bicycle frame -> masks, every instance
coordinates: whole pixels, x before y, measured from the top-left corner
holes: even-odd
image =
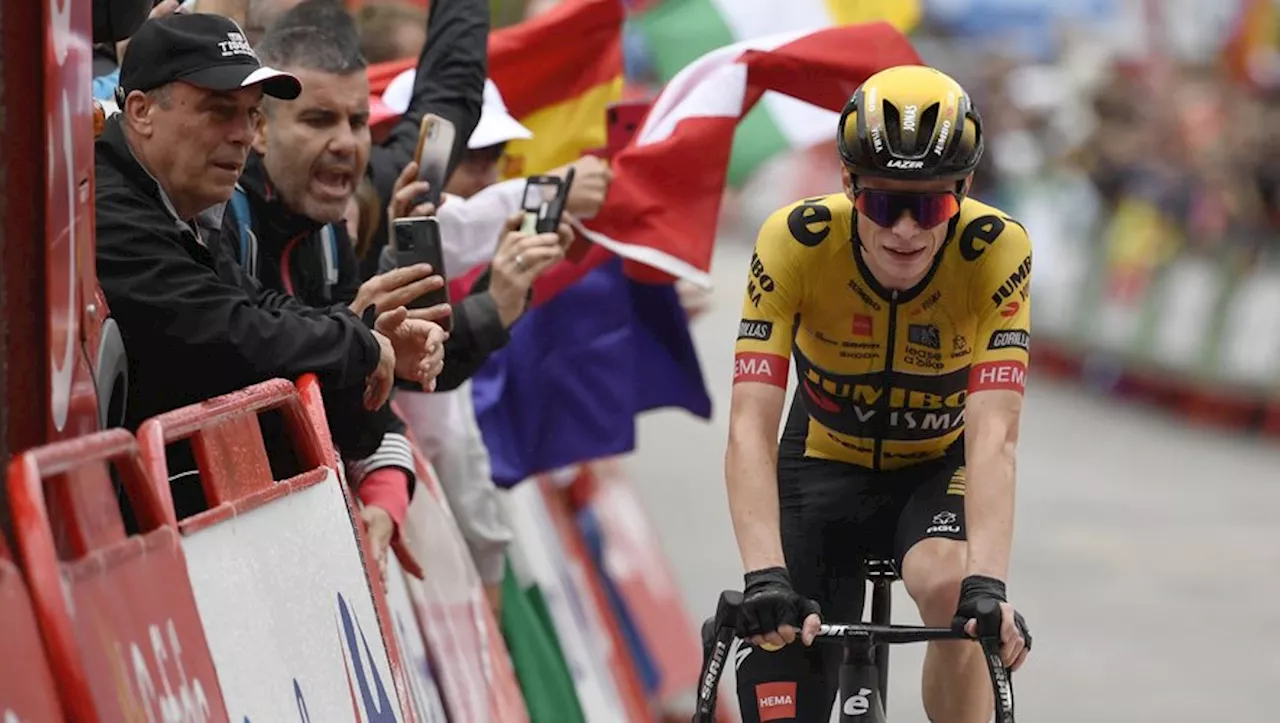
[[[888,625],[890,581],[876,581],[872,607],[873,623],[822,624],[814,643],[841,643],[844,648],[844,657],[839,672],[838,700],[842,723],[888,723],[885,715],[889,645],[947,640],[973,639],[953,629]],[[692,723],[713,723],[719,682],[728,656],[735,641],[747,644],[736,637],[735,630],[738,610],[742,602],[742,593],[726,590],[719,599],[716,616],[705,621],[703,627],[704,656],[697,706]],[[1004,666],[1000,656],[999,626],[1000,612],[998,605],[990,604],[980,609],[978,618],[980,637],[975,640],[982,646],[996,701],[995,723],[1014,723],[1014,699],[1010,673]]]

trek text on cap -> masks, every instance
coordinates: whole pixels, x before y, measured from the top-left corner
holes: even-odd
[[[122,97],[135,90],[148,91],[174,81],[182,81],[208,90],[227,91],[261,85],[266,95],[290,101],[301,93],[301,83],[295,76],[263,65],[239,26],[233,21],[220,15],[178,13],[161,18],[149,20],[131,37],[121,68],[118,91]]]

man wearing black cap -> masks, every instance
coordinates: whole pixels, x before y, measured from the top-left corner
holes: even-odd
[[[355,408],[376,409],[385,403],[394,376],[421,382],[430,371],[426,355],[426,329],[397,309],[363,322],[342,305],[318,310],[257,286],[211,237],[246,162],[257,125],[263,94],[285,100],[298,97],[302,87],[295,76],[263,66],[236,23],[217,15],[179,14],[146,22],[134,36],[123,63],[117,97],[121,112],[110,119],[96,143],[97,270],[111,314],[120,326],[129,361],[126,425],[132,429],[153,415],[275,377],[293,378],[315,371],[324,385],[336,443],[347,457],[364,457],[376,449],[380,436],[364,432]],[[173,486],[179,514],[190,514],[203,504],[196,485]],[[191,468],[188,460],[171,459],[171,473]]]

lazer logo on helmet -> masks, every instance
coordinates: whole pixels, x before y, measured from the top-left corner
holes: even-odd
[[[924,165],[923,161],[913,160],[892,159],[885,165],[889,168],[896,168],[910,170],[921,169]]]

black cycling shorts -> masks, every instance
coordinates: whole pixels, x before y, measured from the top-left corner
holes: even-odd
[[[821,604],[823,619],[848,622],[862,619],[866,586],[865,559],[893,559],[899,572],[908,549],[927,537],[965,540],[963,441],[957,442],[944,458],[902,469],[879,472],[847,463],[804,457],[804,438],[808,421],[801,405],[794,406],[779,446],[778,479],[782,544],[791,582],[796,592]],[[798,642],[772,653],[743,643],[735,655],[738,695],[744,723],[778,721],[827,722],[837,689],[837,673],[842,653],[840,646],[819,644],[807,649]]]

